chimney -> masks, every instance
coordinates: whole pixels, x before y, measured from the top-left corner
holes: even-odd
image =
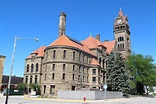
[[[64,34],[65,34],[66,22],[66,13],[65,12],[61,12],[60,14],[59,21],[59,30],[58,37],[59,37]]]
[[[104,42],[108,42],[108,39],[107,39],[105,40],[104,41]]]
[[[100,34],[97,34],[96,37],[96,39],[100,41]]]

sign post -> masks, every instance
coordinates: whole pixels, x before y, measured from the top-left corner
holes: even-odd
[[[107,89],[107,85],[106,82],[103,86],[104,92],[104,96],[106,102],[106,93]]]

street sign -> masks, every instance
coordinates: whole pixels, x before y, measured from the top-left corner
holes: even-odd
[[[107,89],[107,84],[104,84],[103,88],[106,89]]]

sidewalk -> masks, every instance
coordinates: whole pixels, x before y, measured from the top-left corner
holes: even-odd
[[[125,100],[129,100],[129,98],[122,98],[112,99],[108,99],[104,100],[106,99],[100,100],[87,100],[86,98],[86,101],[83,101],[83,98],[82,100],[80,99],[81,100],[77,99],[64,99],[50,98],[39,98],[34,96],[30,96],[30,98],[26,98],[26,100],[36,100],[40,101],[38,100],[45,101],[49,101],[56,102],[60,102],[73,103],[87,103],[100,102],[120,102]]]

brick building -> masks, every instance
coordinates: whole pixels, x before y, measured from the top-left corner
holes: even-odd
[[[90,36],[86,39],[80,42],[70,37],[65,34],[66,19],[66,15],[63,11],[60,15],[59,27],[59,31],[58,38],[48,46],[42,46],[33,52],[26,59],[25,69],[24,74],[24,79],[23,81],[28,84],[33,83],[37,83],[41,85],[41,94],[52,95],[56,95],[58,90],[80,90],[81,88],[94,89],[101,89],[104,83],[105,75],[106,64],[105,63],[107,56],[111,51],[116,50],[120,52],[124,58],[131,52],[130,45],[130,34],[127,15],[125,17],[123,14],[121,9],[118,14],[118,15],[114,21],[114,40],[110,41],[106,40],[103,42],[100,41],[100,34],[97,34],[95,38],[92,36]]]
[[[0,55],[0,84],[1,86],[2,82],[3,70],[4,66],[5,56]],[[0,86],[0,91],[1,91],[1,87]]]

